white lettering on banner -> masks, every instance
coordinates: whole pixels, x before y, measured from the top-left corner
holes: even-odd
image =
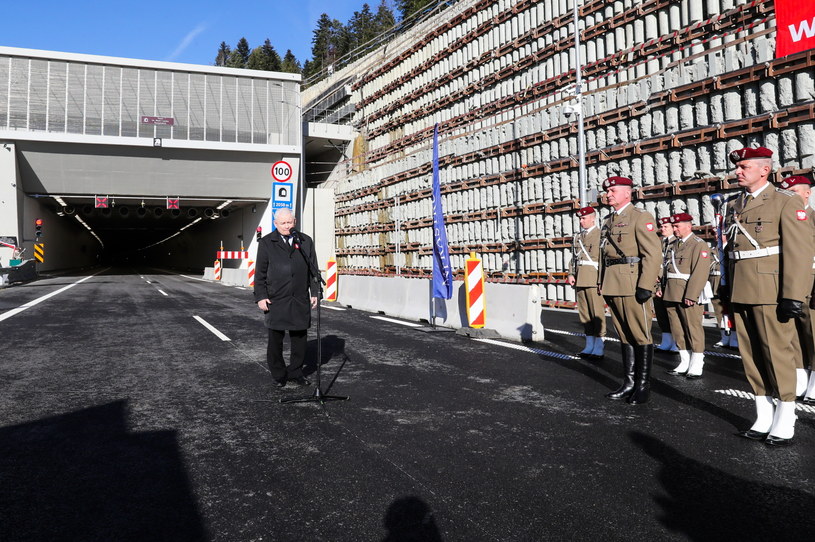
[[[788,27],[790,31],[793,42],[799,42],[804,36],[805,33],[807,38],[815,37],[815,18],[814,16],[811,22],[804,20],[800,21],[798,28],[793,24]]]

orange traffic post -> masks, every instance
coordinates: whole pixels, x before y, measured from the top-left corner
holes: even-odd
[[[474,252],[470,252],[470,257],[465,260],[465,268],[466,307],[469,326],[472,328],[484,328],[486,320],[486,307],[484,279],[482,260],[476,256]]]
[[[221,261],[216,259],[214,262],[214,280],[219,281],[221,280]]]
[[[248,263],[248,282],[250,287],[254,287],[255,283],[255,263],[253,260],[249,260]]]
[[[330,258],[327,263],[327,275],[325,299],[328,301],[336,301],[338,292],[337,283],[337,272],[336,261],[334,258]]]

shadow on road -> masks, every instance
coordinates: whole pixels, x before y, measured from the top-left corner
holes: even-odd
[[[19,425],[0,428],[0,538],[6,542],[58,540],[67,541],[197,541],[206,539],[204,528],[182,459],[175,431],[133,433],[128,431],[126,401],[112,403]]]
[[[664,494],[654,496],[654,500],[662,509],[660,520],[665,527],[692,540],[809,540],[815,530],[815,496],[803,491],[742,479],[685,456],[660,440],[639,432],[631,432],[630,437],[633,443],[662,464],[657,476]]]
[[[432,510],[423,500],[415,496],[410,496],[397,499],[389,506],[384,518],[384,525],[388,532],[382,542],[442,542],[442,537],[436,524]]]

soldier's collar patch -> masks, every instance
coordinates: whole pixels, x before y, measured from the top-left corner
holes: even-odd
[[[797,210],[796,213],[796,217],[799,221],[803,221],[807,220],[807,214],[805,210]]]

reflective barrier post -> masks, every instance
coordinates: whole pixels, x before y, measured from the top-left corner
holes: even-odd
[[[483,267],[481,259],[477,257],[474,252],[470,252],[470,257],[466,259],[465,270],[466,306],[469,326],[472,328],[484,328],[486,307],[484,281]]]
[[[221,280],[221,265],[220,260],[215,259],[214,264],[214,280],[219,281]]]
[[[337,272],[336,261],[334,258],[330,258],[327,263],[327,271],[326,290],[325,299],[328,301],[336,301],[338,292],[337,285]]]

